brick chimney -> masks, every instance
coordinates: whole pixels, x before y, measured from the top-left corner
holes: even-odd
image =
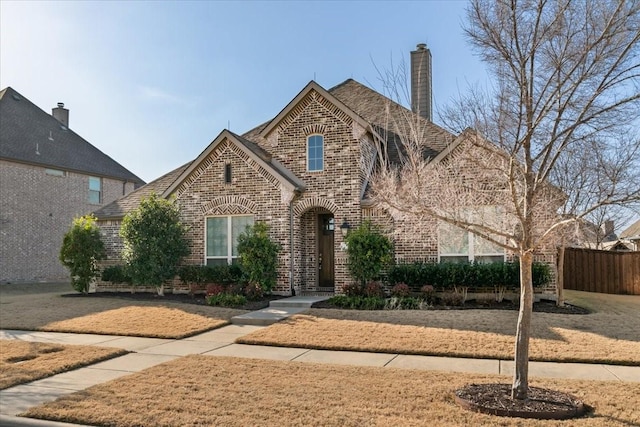
[[[607,220],[603,223],[601,227],[604,236],[604,241],[608,241],[615,240],[617,237],[614,232],[615,227],[614,225],[614,221],[610,220]]]
[[[413,112],[432,122],[432,76],[431,55],[430,51],[424,43],[417,44],[416,51],[411,51],[411,107]]]
[[[60,102],[58,104],[57,102],[57,107],[52,109],[52,116],[57,120],[63,125],[68,128],[69,126],[69,110],[64,108],[64,103]]]

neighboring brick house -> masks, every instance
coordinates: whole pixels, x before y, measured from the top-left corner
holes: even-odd
[[[448,255],[471,260],[489,257],[503,260],[507,257],[502,249],[488,253],[473,252],[473,244],[454,253],[439,245],[437,223],[431,219],[422,223],[419,230],[399,215],[393,217],[375,206],[368,197],[368,186],[380,144],[386,145],[388,161],[399,162],[399,154],[394,140],[400,132],[397,126],[409,116],[426,130],[426,155],[436,159],[457,137],[431,122],[431,55],[423,44],[412,55],[412,112],[351,78],[327,91],[313,80],[273,119],[242,135],[223,130],[196,159],[108,206],[96,212],[109,247],[109,265],[120,262],[121,243],[117,232],[125,214],[137,206],[142,198],[154,192],[177,201],[186,224],[192,252],[186,263],[210,265],[233,262],[236,257],[235,242],[244,225],[263,220],[269,225],[271,237],[283,246],[279,256],[278,279],[274,293],[284,295],[307,293],[339,293],[343,285],[351,281],[347,273],[345,245],[341,228],[356,227],[368,218],[393,236],[396,259],[436,261]],[[100,290],[116,289],[112,284],[99,283]],[[185,290],[176,282],[174,289]]]
[[[142,180],[78,135],[69,128],[69,112],[60,102],[50,116],[12,88],[8,86],[0,92],[0,282],[55,281],[68,279],[68,272],[57,259],[64,234],[69,228],[74,217],[90,213],[100,207],[110,203],[144,184]]]

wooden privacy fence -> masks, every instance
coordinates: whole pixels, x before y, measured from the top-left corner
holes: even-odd
[[[563,276],[565,289],[603,293],[640,295],[640,252],[621,252],[571,248],[566,248],[564,259],[564,272]]]

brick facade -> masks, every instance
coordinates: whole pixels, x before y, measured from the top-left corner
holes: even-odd
[[[133,190],[135,184],[115,179],[102,178],[102,199],[99,205],[89,203],[89,176],[64,170],[64,176],[56,176],[46,172],[45,167],[0,160],[0,198],[1,202],[0,219],[0,282],[53,281],[68,280],[68,272],[58,260],[58,256],[63,237],[68,230],[74,217],[92,212],[101,206],[108,204]]]
[[[436,220],[426,220],[419,224],[398,214],[394,215],[363,202],[364,191],[376,160],[376,153],[372,131],[352,114],[348,114],[321,91],[312,88],[303,92],[271,122],[240,137],[225,131],[174,181],[159,189],[166,197],[174,196],[180,207],[182,219],[188,227],[192,253],[184,263],[198,265],[205,264],[206,218],[211,216],[252,215],[255,221],[264,221],[270,226],[270,237],[281,245],[275,294],[286,295],[308,291],[328,291],[319,284],[320,218],[324,215],[333,216],[333,267],[334,291],[339,294],[343,286],[352,281],[347,272],[347,259],[340,224],[346,220],[353,229],[369,219],[393,239],[396,261],[438,261],[438,229]],[[311,135],[322,135],[324,139],[324,170],[309,172],[307,166],[307,138]],[[109,247],[109,264],[117,261],[122,243],[116,235],[120,222],[111,219],[100,222]],[[293,192],[286,183],[288,173],[305,184]],[[270,170],[268,164],[281,164],[286,172]],[[225,172],[230,167],[232,182],[226,183]],[[174,291],[187,291],[179,283],[173,283]],[[99,284],[101,289],[109,289],[109,284]]]

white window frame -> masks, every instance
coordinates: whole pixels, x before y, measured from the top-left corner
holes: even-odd
[[[204,265],[208,265],[208,260],[226,260],[228,265],[232,264],[234,259],[239,257],[233,255],[233,229],[232,218],[237,217],[251,217],[252,221],[252,224],[255,223],[255,217],[251,214],[238,214],[236,215],[213,215],[205,217],[204,226]],[[208,218],[227,218],[227,256],[208,256],[207,252],[208,244]]]
[[[442,240],[443,242],[442,228],[438,226],[438,261],[441,262],[448,259],[446,258],[462,257],[466,257],[468,262],[475,262],[476,258],[491,257],[502,257],[502,262],[506,261],[506,252],[503,247],[501,252],[487,253],[476,253],[475,247],[476,243],[475,240],[482,237],[456,226],[457,230],[467,234],[467,253],[442,253]],[[446,225],[450,227],[455,227],[455,226],[448,224]]]
[[[306,141],[306,148],[307,168],[307,172],[324,172],[324,167],[325,149],[324,136],[321,134],[312,134],[307,136]],[[311,161],[310,152],[310,143],[311,139],[316,137],[320,137],[322,142],[322,148],[321,169],[310,169],[310,159]]]
[[[103,194],[103,185],[102,178],[93,176],[89,176],[89,186],[88,184],[89,193],[88,200],[90,204],[98,205],[102,203]],[[92,180],[97,180],[99,184],[99,190],[94,190],[91,188],[91,184]],[[91,195],[95,193],[96,191],[98,194],[98,201],[96,202],[91,199]]]
[[[45,170],[45,174],[50,176],[59,177],[66,177],[66,172],[62,170],[46,168]]]

